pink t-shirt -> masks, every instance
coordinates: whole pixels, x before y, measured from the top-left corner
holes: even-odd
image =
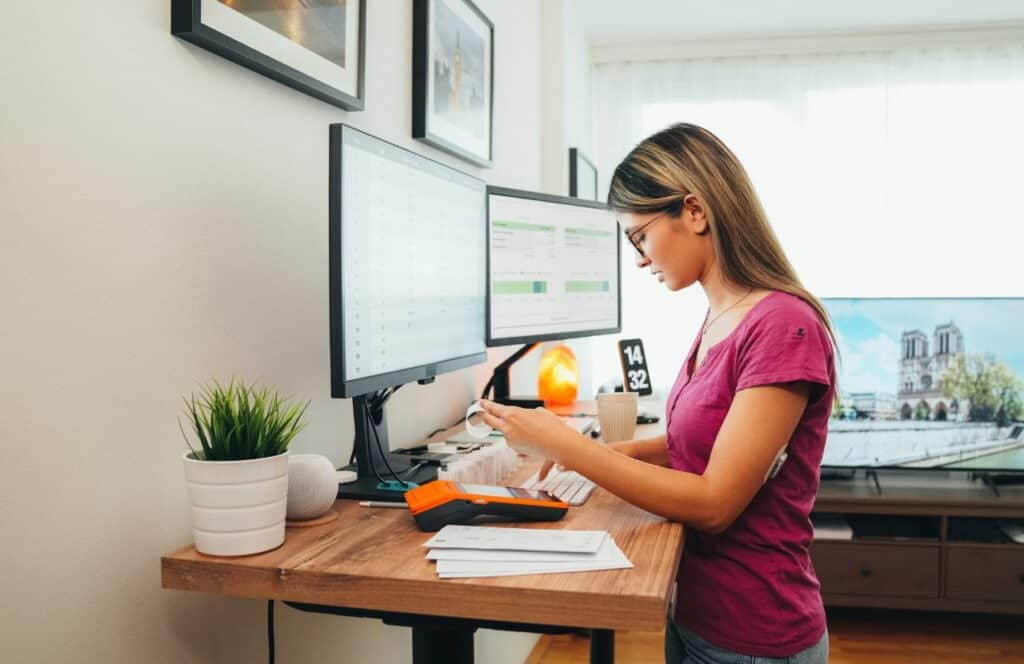
[[[727,531],[715,536],[688,527],[685,548],[679,570],[676,620],[713,645],[742,654],[765,657],[789,657],[819,642],[827,626],[818,583],[808,552],[813,532],[809,517],[819,484],[819,467],[823,453],[835,382],[833,349],[827,330],[813,309],[799,297],[775,291],[754,305],[728,337],[708,349],[703,365],[688,375],[700,338],[693,345],[667,401],[667,445],[671,468],[698,474],[705,472],[716,437],[737,391],[752,387],[801,381],[812,383],[811,399],[788,444],[788,458],[775,478],[769,479]]]

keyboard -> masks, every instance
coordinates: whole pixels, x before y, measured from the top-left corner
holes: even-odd
[[[543,481],[539,481],[539,471],[530,476],[519,488],[547,491],[564,502],[574,506],[580,505],[584,503],[596,487],[595,483],[573,471],[552,469]]]
[[[588,432],[593,426],[595,422],[594,418],[585,416],[575,417],[559,417],[564,423],[582,434]]]

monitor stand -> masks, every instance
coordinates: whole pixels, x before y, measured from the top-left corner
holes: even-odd
[[[404,492],[424,483],[437,479],[436,466],[423,466],[406,478],[413,466],[408,458],[381,450],[388,450],[387,424],[384,403],[391,393],[376,393],[352,398],[355,429],[354,450],[357,464],[349,469],[357,471],[358,478],[355,482],[339,484],[337,498],[394,502],[404,502]],[[401,480],[406,481],[404,485],[393,476],[391,470]]]
[[[514,397],[509,395],[510,389],[510,370],[513,364],[534,349],[538,345],[537,341],[525,345],[496,367],[488,384],[484,391],[484,398],[486,398],[489,388],[493,385],[493,401],[501,404],[517,406],[525,408],[536,408],[545,406],[543,400],[532,397]]]

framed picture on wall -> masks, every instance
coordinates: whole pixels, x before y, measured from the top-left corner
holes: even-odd
[[[490,167],[493,162],[493,75],[494,25],[470,0],[414,0],[413,53],[413,137],[480,166]]]
[[[569,196],[590,200],[598,200],[598,173],[595,165],[577,148],[569,148]]]
[[[365,0],[172,0],[171,12],[172,34],[289,86],[346,110],[364,110],[365,32]]]

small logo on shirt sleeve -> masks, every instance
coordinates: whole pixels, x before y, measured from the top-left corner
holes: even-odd
[[[806,336],[806,332],[805,328],[801,327],[798,327],[796,331],[796,336],[800,338],[802,338]]]

